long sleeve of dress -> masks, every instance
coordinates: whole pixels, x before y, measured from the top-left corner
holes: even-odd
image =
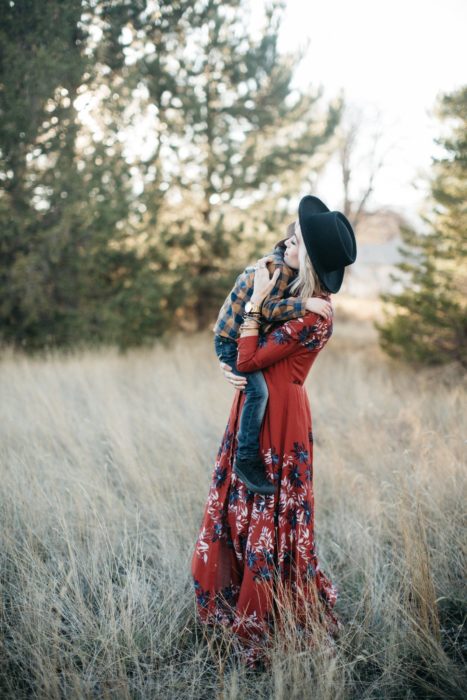
[[[332,333],[333,326],[332,317],[327,319],[316,313],[308,312],[302,317],[288,321],[262,337],[258,344],[259,335],[240,336],[238,340],[237,363],[237,369],[242,372],[256,371],[273,364],[282,359],[294,353],[303,351],[316,352],[320,350]]]

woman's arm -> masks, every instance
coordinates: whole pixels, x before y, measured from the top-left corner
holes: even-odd
[[[316,352],[320,350],[332,333],[332,319],[326,319],[316,313],[308,312],[304,317],[286,322],[264,336],[262,344],[258,346],[258,334],[248,330],[249,335],[244,331],[238,340],[237,369],[243,372],[249,372],[259,370],[275,363],[296,352],[302,352],[304,348],[309,352]]]
[[[260,259],[255,267],[254,284],[253,293],[251,298],[251,302],[259,306],[270,293],[276,283],[279,272],[278,268],[270,279],[269,272],[265,264],[272,259],[270,255],[264,258]],[[236,389],[244,390],[247,383],[247,379],[232,372],[232,368],[225,363],[220,362],[220,366],[223,373],[230,383],[234,385]]]
[[[259,319],[246,318],[240,329],[240,335],[238,340],[237,363],[237,369],[242,372],[254,371],[268,366],[286,357],[296,351],[301,351],[305,346],[310,351],[316,351],[322,347],[332,332],[332,318],[323,318],[316,313],[309,312],[302,317],[290,320],[278,327],[262,338],[261,346],[258,345],[258,333]],[[272,279],[269,278],[269,272],[264,264],[259,263],[255,273],[253,294],[251,300],[255,303],[260,304],[273,288],[276,282],[279,271],[275,270]]]

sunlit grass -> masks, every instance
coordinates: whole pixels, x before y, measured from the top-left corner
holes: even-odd
[[[216,456],[235,392],[218,371],[209,333],[175,339],[173,344],[120,355],[112,348],[67,355],[56,353],[34,359],[5,351],[0,366],[1,420],[1,603],[0,692],[5,697],[288,698],[333,698],[464,697],[461,656],[467,642],[461,628],[465,614],[465,537],[462,530],[466,498],[464,473],[466,440],[465,383],[454,366],[417,373],[385,357],[376,344],[376,335],[367,321],[336,321],[334,334],[306,380],[313,418],[316,533],[320,562],[340,591],[337,609],[346,627],[334,658],[295,639],[287,623],[272,652],[273,672],[252,676],[228,662],[229,638],[218,631],[210,634],[197,621],[189,567]]]

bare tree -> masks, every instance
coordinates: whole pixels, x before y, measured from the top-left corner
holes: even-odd
[[[361,217],[364,212],[373,191],[376,177],[383,167],[388,153],[392,150],[395,144],[389,144],[386,148],[382,148],[383,138],[385,134],[382,127],[381,111],[377,108],[371,116],[368,109],[346,103],[341,122],[337,130],[337,153],[342,176],[343,190],[343,212],[356,228]],[[359,180],[362,181],[362,171],[366,173],[363,183],[356,194],[354,182],[357,170],[359,174]]]

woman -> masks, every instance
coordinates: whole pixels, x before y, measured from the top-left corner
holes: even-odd
[[[315,627],[320,625],[332,639],[342,625],[333,610],[337,597],[337,589],[319,567],[314,540],[313,440],[310,405],[303,383],[315,360],[330,338],[333,328],[332,318],[308,312],[303,317],[288,321],[258,339],[258,320],[246,316],[238,343],[237,368],[246,372],[262,369],[268,386],[269,400],[260,435],[260,450],[265,462],[268,478],[277,487],[274,494],[266,495],[250,492],[233,470],[238,425],[245,396],[237,390],[217,457],[201,528],[196,542],[191,565],[198,613],[203,622],[221,624],[232,630],[247,666],[258,669],[267,659],[267,648],[271,633],[280,621],[280,613],[287,601],[293,605],[297,632],[303,632],[311,619]],[[306,296],[320,296],[330,301],[330,292],[340,289],[344,267],[356,259],[355,239],[351,225],[340,212],[332,212],[317,198],[308,196],[301,199],[294,240],[288,243],[285,262],[298,268],[295,290]],[[259,305],[271,290],[272,282],[264,262],[256,270],[252,302]],[[240,389],[245,379],[230,374],[231,382]]]

